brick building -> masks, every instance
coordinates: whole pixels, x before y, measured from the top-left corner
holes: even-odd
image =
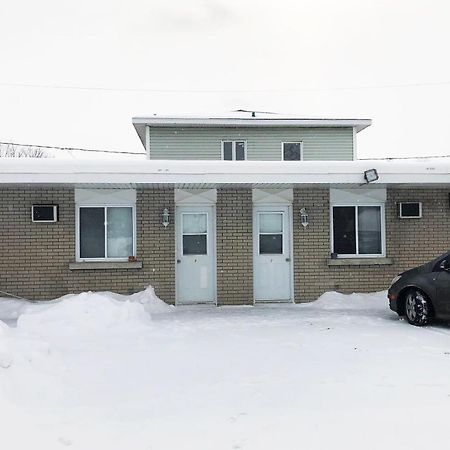
[[[149,155],[146,161],[118,161],[2,160],[0,168],[0,216],[2,231],[0,237],[0,291],[32,299],[50,299],[67,293],[88,290],[111,290],[124,293],[138,291],[151,283],[161,298],[170,303],[252,304],[256,302],[310,302],[326,291],[363,292],[385,289],[397,273],[426,261],[448,250],[450,173],[448,164],[432,160],[407,162],[355,160],[356,134],[371,123],[366,120],[329,120],[238,118],[204,119],[206,118],[134,118],[134,125]]]

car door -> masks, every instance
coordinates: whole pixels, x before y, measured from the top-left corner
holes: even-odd
[[[433,272],[434,276],[434,280],[436,289],[436,297],[433,303],[434,308],[437,315],[441,315],[450,316],[450,258],[446,258],[443,263],[445,268],[440,268],[440,263],[436,264],[435,272]]]

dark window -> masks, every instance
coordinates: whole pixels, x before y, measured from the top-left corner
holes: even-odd
[[[235,144],[235,159],[238,160],[245,160],[245,142],[239,141],[238,140]]]
[[[366,255],[378,255],[382,254],[381,206],[340,206],[338,207],[333,207],[333,252],[339,254],[344,254],[353,255],[357,254]]]
[[[348,207],[333,207],[333,231],[334,253],[341,254],[356,254],[356,241],[355,218],[355,207],[350,206]]]
[[[283,143],[283,160],[288,161],[297,161],[301,160],[301,144],[302,143],[299,142],[295,143]]]
[[[183,255],[207,255],[207,237],[204,233],[199,235],[183,235]]]
[[[226,160],[231,160],[233,159],[233,155],[232,146],[233,148],[232,142],[223,142],[223,159]]]
[[[94,208],[80,208],[79,212],[80,232],[80,258],[105,258],[105,209],[102,207]]]
[[[222,141],[223,151],[223,160],[245,160],[245,155],[246,141]]]
[[[124,259],[133,255],[133,212],[132,207],[79,207],[79,257],[83,259],[94,258],[117,258]]]
[[[282,234],[260,234],[259,239],[260,239],[259,246],[260,250],[260,254],[283,254],[283,249]]]

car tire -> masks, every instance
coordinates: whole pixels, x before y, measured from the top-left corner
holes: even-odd
[[[405,314],[407,319],[410,324],[417,326],[423,326],[429,323],[431,316],[431,304],[427,296],[422,292],[416,289],[411,289],[406,293],[405,302]]]

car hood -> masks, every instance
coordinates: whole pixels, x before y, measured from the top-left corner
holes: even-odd
[[[434,260],[415,268],[411,269],[405,271],[400,274],[401,276],[410,275],[414,275],[422,273],[427,273],[432,272],[433,269],[435,264],[436,264],[436,260]]]

